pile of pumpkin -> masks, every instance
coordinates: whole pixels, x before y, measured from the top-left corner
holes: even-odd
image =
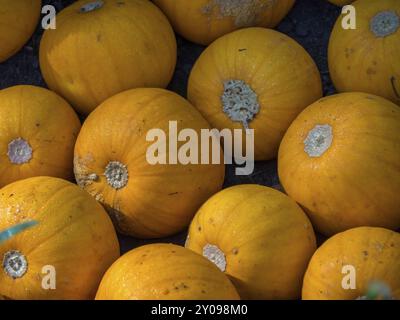
[[[268,28],[276,26],[294,5],[295,0],[190,0],[80,0],[57,14],[57,29],[45,31],[40,46],[40,68],[50,90],[31,86],[15,86],[0,91],[0,231],[25,221],[38,221],[37,225],[0,244],[0,296],[11,299],[206,299],[354,299],[365,296],[371,281],[381,281],[389,287],[393,298],[400,298],[400,234],[395,231],[400,225],[400,2],[396,0],[359,0],[353,3],[357,13],[357,30],[344,30],[339,18],[330,38],[329,65],[333,81],[340,94],[322,98],[322,85],[317,67],[306,51],[290,37]],[[150,165],[146,160],[146,132],[156,127],[168,131],[169,121],[177,120],[180,129],[255,129],[255,160],[278,159],[279,176],[285,193],[259,185],[240,185],[223,190],[224,164],[193,165],[189,164]],[[22,47],[36,27],[41,5],[39,0],[0,0],[0,60],[4,61]],[[189,79],[188,100],[164,89],[171,79],[176,64],[177,46],[173,30],[191,41],[208,46],[195,64]],[[134,249],[121,257],[115,227],[120,233],[143,239],[167,237],[185,229],[190,224],[186,248],[170,244],[150,244]],[[56,290],[43,290],[43,266],[53,266],[57,272]],[[347,291],[342,285],[345,265],[355,266],[357,287]],[[314,230],[330,238],[317,249]],[[87,117],[82,127],[75,111]]]

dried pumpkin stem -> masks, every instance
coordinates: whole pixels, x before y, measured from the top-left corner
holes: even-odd
[[[106,178],[109,185],[113,188],[117,190],[124,188],[127,184],[129,179],[128,171],[126,165],[122,164],[121,162],[115,161],[110,161],[106,167],[105,172],[104,174]]]
[[[395,33],[399,29],[400,25],[400,18],[395,11],[384,11],[379,13],[372,18],[370,22],[370,28],[373,33],[378,37],[385,37]]]
[[[90,2],[82,6],[79,10],[80,13],[88,13],[94,11],[103,7],[104,3],[102,0],[100,0],[96,1]]]
[[[310,157],[319,157],[323,155],[330,147],[332,143],[333,139],[332,127],[329,125],[317,125],[310,131],[307,137],[304,142],[305,147],[304,150]]]
[[[203,247],[203,256],[205,257],[212,262],[223,272],[225,273],[227,264],[225,255],[222,250],[221,251],[219,247],[215,245],[208,244]]]
[[[27,163],[31,160],[32,156],[32,149],[28,142],[21,138],[18,138],[11,141],[8,146],[8,152],[7,154],[11,163],[16,164],[22,164]]]
[[[3,269],[6,274],[10,277],[14,279],[20,278],[24,276],[28,269],[28,263],[26,258],[22,253],[18,251],[12,250],[4,254],[3,261]]]
[[[233,121],[242,123],[245,129],[249,129],[249,124],[260,111],[260,106],[258,101],[258,97],[254,90],[245,82],[241,80],[228,80],[224,82],[224,91],[221,97],[223,108],[224,113]]]

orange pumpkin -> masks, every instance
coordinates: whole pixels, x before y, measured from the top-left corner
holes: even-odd
[[[50,88],[64,97],[81,113],[88,114],[103,101],[117,93],[136,87],[166,87],[171,79],[176,63],[176,43],[174,33],[167,19],[157,7],[148,0],[105,0],[99,1],[81,0],[72,4],[57,15],[57,28],[53,30],[49,29],[44,33],[40,47],[40,65],[44,79]]]
[[[280,180],[287,193],[307,210],[314,226],[323,234],[330,235],[351,228],[361,226],[375,226],[395,229],[400,227],[400,198],[398,193],[400,189],[400,107],[380,97],[362,93],[345,93],[321,99],[304,110],[289,128],[282,142],[279,153],[278,166]]]
[[[53,176],[68,179],[73,179],[73,170],[72,166],[74,145],[80,128],[80,121],[68,103],[54,93],[46,89],[32,86],[17,86],[0,90],[0,148],[1,152],[0,159],[1,168],[0,173],[0,186],[22,179],[34,176]]]
[[[315,237],[312,226],[306,215],[296,203],[281,192],[263,186],[253,185],[240,185],[223,190],[209,199],[200,209],[196,215],[190,227],[186,247],[208,258],[227,274],[243,299],[295,299],[300,297],[302,281],[308,262],[316,248]]]
[[[163,165],[162,159],[158,162],[149,161],[149,155],[156,154],[170,156],[170,147],[175,143],[168,138],[172,131],[169,123],[175,121],[177,134],[183,129],[192,129],[199,137],[201,129],[209,129],[209,125],[192,105],[176,94],[163,89],[133,89],[117,95],[107,100],[87,118],[78,137],[75,149],[75,174],[77,183],[107,207],[117,227],[122,233],[144,238],[156,238],[170,235],[179,231],[187,226],[202,203],[221,188],[224,180],[224,164],[183,164],[177,161],[175,165],[169,157]],[[166,149],[152,152],[153,140],[147,138],[152,129],[161,130],[166,134],[164,143],[160,142]],[[180,149],[185,143],[181,141],[176,143],[176,151]]]
[[[93,299],[105,270],[119,257],[119,245],[112,223],[104,209],[89,195],[74,184],[57,178],[43,177],[35,177],[13,183],[0,190],[0,230],[6,229],[16,224],[30,220],[38,221],[38,225],[17,235],[0,245],[0,260],[3,261],[0,274],[0,295],[13,299]]]
[[[180,246],[169,244],[150,244],[135,249],[125,254],[112,265],[103,277],[96,296],[96,300],[238,300],[239,296],[229,279],[214,265],[206,259]]]
[[[355,0],[328,0],[329,2],[338,6],[344,6],[349,4],[353,2]]]
[[[385,292],[385,285],[389,289],[387,294],[396,299],[400,299],[400,234],[383,228],[359,227],[337,234],[325,242],[314,254],[307,269],[304,279],[302,295],[303,299],[322,300],[348,300],[366,297],[370,287],[377,283],[381,283]],[[387,295],[383,291],[381,295]]]
[[[39,20],[41,8],[41,0],[0,0],[0,19],[1,23],[0,28],[0,64],[19,51],[32,35]]]
[[[400,52],[400,0],[383,0],[377,1],[359,0],[352,3],[356,12],[356,29],[343,29],[342,24],[343,17],[339,17],[330,38],[328,59],[331,77],[337,90],[341,92],[358,91],[370,93],[384,97],[400,105],[400,66],[399,62]]]
[[[189,1],[185,0],[153,0],[160,7],[170,20],[175,30],[184,37],[193,42],[206,45],[223,35],[241,28],[255,26],[272,28],[276,26],[287,14],[295,3],[295,0],[233,0],[193,0]]]
[[[232,130],[247,128],[254,129],[255,139],[255,160],[267,160],[275,157],[281,140],[286,130],[297,115],[308,105],[322,97],[322,86],[319,72],[314,62],[307,52],[295,41],[284,34],[271,30],[260,28],[248,28],[231,33],[218,39],[205,50],[196,63],[190,75],[188,90],[188,98],[210,123],[214,127],[221,130],[227,128]],[[246,141],[244,130],[242,140]]]

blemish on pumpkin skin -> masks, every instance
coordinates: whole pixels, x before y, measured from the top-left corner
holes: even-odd
[[[203,14],[207,15],[209,19],[221,19],[225,18],[230,17],[235,19],[235,25],[238,27],[248,27],[254,25],[258,20],[260,15],[266,10],[267,10],[276,4],[276,0],[265,1],[255,0],[232,0],[228,1],[224,0],[210,0],[201,10]]]
[[[101,42],[102,39],[102,35],[100,34],[98,34],[96,38],[97,42]]]
[[[163,291],[163,295],[167,295],[171,292],[167,289]]]
[[[371,68],[368,68],[366,72],[368,75],[374,75],[378,72],[377,71]]]

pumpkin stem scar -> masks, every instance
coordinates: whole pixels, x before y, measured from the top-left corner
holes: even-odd
[[[400,25],[400,18],[395,11],[382,11],[373,17],[370,22],[370,28],[373,33],[378,37],[385,37],[390,35],[394,33],[399,29]]]
[[[393,75],[391,78],[391,84],[396,97],[400,99],[400,95],[398,91],[397,90],[395,83],[396,79]]]
[[[224,91],[221,97],[222,104],[224,113],[233,121],[238,122],[242,122],[245,129],[249,129],[249,122],[253,120],[255,116],[259,113],[260,107],[257,94],[253,90],[247,83],[241,80],[228,80],[224,82]]]
[[[117,190],[124,188],[127,185],[129,177],[128,172],[126,165],[123,164],[117,161],[110,161],[106,167],[105,172],[104,174],[106,178],[109,185],[113,188]]]
[[[3,268],[6,274],[13,279],[22,278],[27,271],[28,267],[28,263],[26,258],[22,253],[18,251],[12,250],[4,254],[3,261]]]
[[[7,154],[11,163],[16,164],[21,164],[28,163],[32,158],[32,149],[28,142],[21,138],[18,138],[11,141],[8,146],[8,152]]]
[[[214,9],[215,7],[218,11],[215,18],[220,19],[226,17],[231,17],[235,18],[235,25],[238,27],[249,27],[256,23],[259,16],[262,11],[267,9],[275,4],[277,0],[262,1],[258,0],[211,0],[202,8],[202,12],[206,15],[211,15],[215,13]]]
[[[212,262],[223,272],[225,272],[227,264],[225,255],[222,250],[220,250],[218,246],[209,244],[206,244],[203,248],[203,256],[205,257]]]
[[[319,157],[323,155],[330,147],[332,143],[333,139],[332,127],[329,125],[317,125],[310,131],[307,137],[304,141],[305,146],[304,151],[311,157]]]
[[[79,10],[80,13],[86,13],[94,11],[103,7],[104,3],[102,0],[100,0],[96,1],[90,2],[82,6]]]

